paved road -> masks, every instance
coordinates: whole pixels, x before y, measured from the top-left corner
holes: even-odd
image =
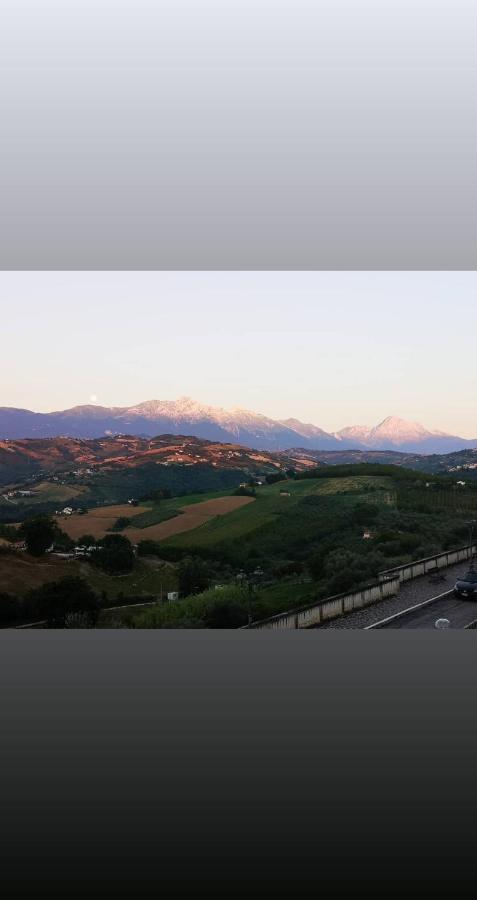
[[[416,629],[423,628],[435,628],[436,620],[440,618],[448,619],[450,623],[450,628],[464,629],[477,619],[477,601],[465,600],[455,597],[452,591],[439,599],[416,607],[389,619],[371,627],[380,629],[385,628]]]
[[[418,603],[439,595],[452,588],[458,577],[466,573],[468,569],[468,563],[464,561],[440,570],[445,580],[441,582],[432,582],[427,574],[402,585],[399,594],[360,610],[355,611],[316,627],[323,628],[354,628],[363,629],[395,613],[405,610]]]

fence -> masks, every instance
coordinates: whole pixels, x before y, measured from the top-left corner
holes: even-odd
[[[397,594],[402,583],[438,569],[469,559],[472,552],[476,552],[476,544],[472,548],[468,546],[444,552],[412,563],[379,573],[377,583],[352,592],[346,592],[251,623],[244,628],[266,629],[292,629],[312,627],[350,612],[370,605]]]

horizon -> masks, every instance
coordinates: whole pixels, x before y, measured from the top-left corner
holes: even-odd
[[[472,394],[473,372],[476,272],[113,272],[1,272],[0,283],[2,306],[10,311],[3,324],[0,406],[26,409],[45,413],[81,406],[132,407],[149,397],[176,398],[192,397],[204,406],[253,410],[275,420],[294,418],[332,433],[353,425],[375,426],[391,415],[473,441],[477,432]]]

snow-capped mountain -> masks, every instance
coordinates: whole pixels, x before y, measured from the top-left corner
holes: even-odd
[[[468,441],[457,436],[447,434],[441,431],[432,431],[425,428],[422,424],[411,421],[407,421],[395,416],[390,416],[374,427],[360,426],[353,426],[342,429],[336,434],[347,443],[351,442],[368,449],[387,449],[402,450],[408,452],[431,453],[444,453],[475,446],[477,441]]]
[[[261,414],[237,407],[229,410],[202,404],[188,397],[182,397],[176,400],[152,400],[129,407],[103,407],[95,405],[78,406],[68,410],[49,413],[37,413],[24,409],[0,408],[0,439],[44,438],[62,436],[77,438],[95,438],[110,435],[126,434],[149,437],[165,434],[193,435],[207,440],[238,443],[248,447],[267,450],[284,450],[297,447],[320,450],[368,449],[396,450],[418,453],[446,453],[477,446],[477,440],[471,441],[441,432],[428,430],[419,424],[391,416],[375,426],[351,426],[332,434],[313,424],[303,423],[295,418],[275,420]]]

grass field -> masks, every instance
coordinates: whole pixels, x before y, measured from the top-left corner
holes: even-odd
[[[7,499],[0,495],[0,504],[9,507],[17,506],[20,513],[25,508],[34,510],[35,505],[50,503],[64,504],[72,502],[80,502],[80,497],[88,491],[84,486],[70,485],[63,485],[50,482],[41,482],[33,487],[34,492],[33,496],[26,498],[17,497],[12,499]]]
[[[82,577],[101,595],[104,591],[108,598],[113,600],[122,594],[125,598],[129,595],[139,596],[142,594],[160,596],[161,592],[166,593],[177,589],[177,576],[173,566],[160,563],[156,560],[137,560],[133,573],[123,576],[110,576],[88,563],[80,560],[66,561],[51,555],[41,558],[32,557],[24,553],[0,553],[0,591],[18,596],[22,596],[30,590],[66,577]]]
[[[356,476],[342,479],[311,479],[274,484],[258,488],[256,502],[231,512],[225,519],[215,519],[205,524],[198,530],[184,534],[175,533],[167,540],[167,544],[175,547],[210,548],[246,537],[250,538],[279,522],[288,519],[292,513],[296,515],[301,501],[308,496],[323,497],[323,512],[331,500],[336,506],[359,501],[369,501],[375,503],[393,503],[392,479],[384,477]],[[290,495],[282,494],[283,489]],[[302,526],[305,525],[303,512]]]
[[[169,591],[177,590],[177,578],[175,569],[171,566],[158,563],[154,560],[138,560],[132,573],[120,576],[111,576],[85,562],[79,563],[79,573],[100,595],[104,591],[110,600],[116,599],[122,595],[125,599],[129,596],[152,595],[160,598],[161,592],[165,595]]]
[[[32,589],[40,587],[46,583],[79,574],[79,569],[76,561],[68,562],[52,556],[38,559],[23,553],[10,553],[6,554],[0,553],[0,592],[10,593],[14,595],[21,595]]]

